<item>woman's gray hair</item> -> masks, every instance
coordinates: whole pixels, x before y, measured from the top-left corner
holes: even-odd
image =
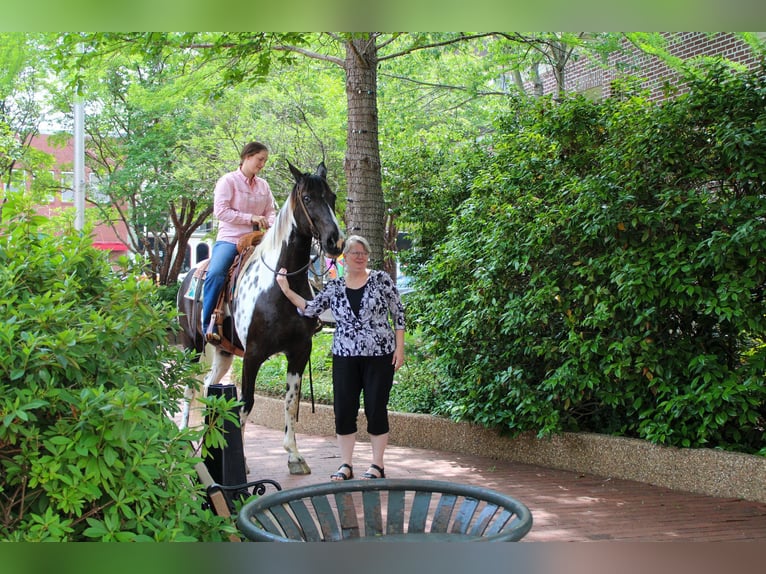
[[[346,240],[343,253],[345,254],[349,252],[352,244],[357,243],[362,245],[367,253],[370,254],[371,250],[370,246],[367,240],[363,237],[359,235],[351,235],[346,238]]]

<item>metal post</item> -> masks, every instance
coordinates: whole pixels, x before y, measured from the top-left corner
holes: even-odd
[[[84,227],[85,215],[85,184],[84,161],[84,106],[82,98],[79,94],[75,94],[74,113],[74,172],[73,176],[74,196],[74,201],[76,210],[75,225],[75,230],[82,231]]]

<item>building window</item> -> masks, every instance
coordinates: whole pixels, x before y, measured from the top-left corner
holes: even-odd
[[[13,169],[11,175],[10,181],[7,189],[11,192],[17,192],[26,191],[26,174],[23,170]]]
[[[61,185],[61,201],[65,202],[74,203],[74,176],[73,172],[61,172],[61,177],[60,181]]]
[[[89,174],[88,191],[88,197],[93,201],[100,204],[109,203],[109,197],[105,192],[105,188],[104,183],[98,174],[92,172]]]

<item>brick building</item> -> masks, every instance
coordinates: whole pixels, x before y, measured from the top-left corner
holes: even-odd
[[[607,64],[597,63],[585,58],[570,61],[565,69],[564,91],[570,93],[583,93],[595,99],[607,98],[611,95],[612,81],[620,77],[624,77],[632,73],[644,78],[642,85],[650,90],[652,100],[659,100],[663,98],[662,86],[666,83],[677,83],[678,74],[659,58],[627,45],[626,53],[610,55]],[[747,43],[733,33],[680,32],[664,35],[669,39],[666,49],[670,55],[684,60],[701,56],[720,56],[752,68],[759,62],[751,48]],[[555,94],[555,79],[552,73],[541,73],[544,94]],[[766,33],[758,33],[762,38],[766,37]]]
[[[60,214],[61,210],[67,208],[74,210],[74,145],[71,139],[63,147],[52,143],[50,134],[40,134],[31,139],[31,147],[50,155],[56,160],[50,174],[57,187],[49,195],[47,203],[42,203],[37,207],[37,211],[40,215],[49,216]],[[128,254],[129,250],[124,241],[127,240],[127,228],[121,221],[115,229],[105,224],[97,225],[93,231],[93,244],[96,248],[109,251],[112,258]],[[86,185],[86,197],[98,193],[98,180],[86,165],[85,171]],[[19,170],[14,170],[15,182],[11,187],[22,185],[28,187],[30,183],[25,175]],[[86,202],[86,209],[94,208]]]

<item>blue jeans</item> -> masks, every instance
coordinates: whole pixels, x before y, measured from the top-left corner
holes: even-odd
[[[213,247],[209,265],[204,285],[203,298],[203,317],[202,321],[203,333],[207,332],[208,326],[217,301],[225,282],[226,276],[237,254],[237,245],[232,243],[223,241],[217,241]]]

